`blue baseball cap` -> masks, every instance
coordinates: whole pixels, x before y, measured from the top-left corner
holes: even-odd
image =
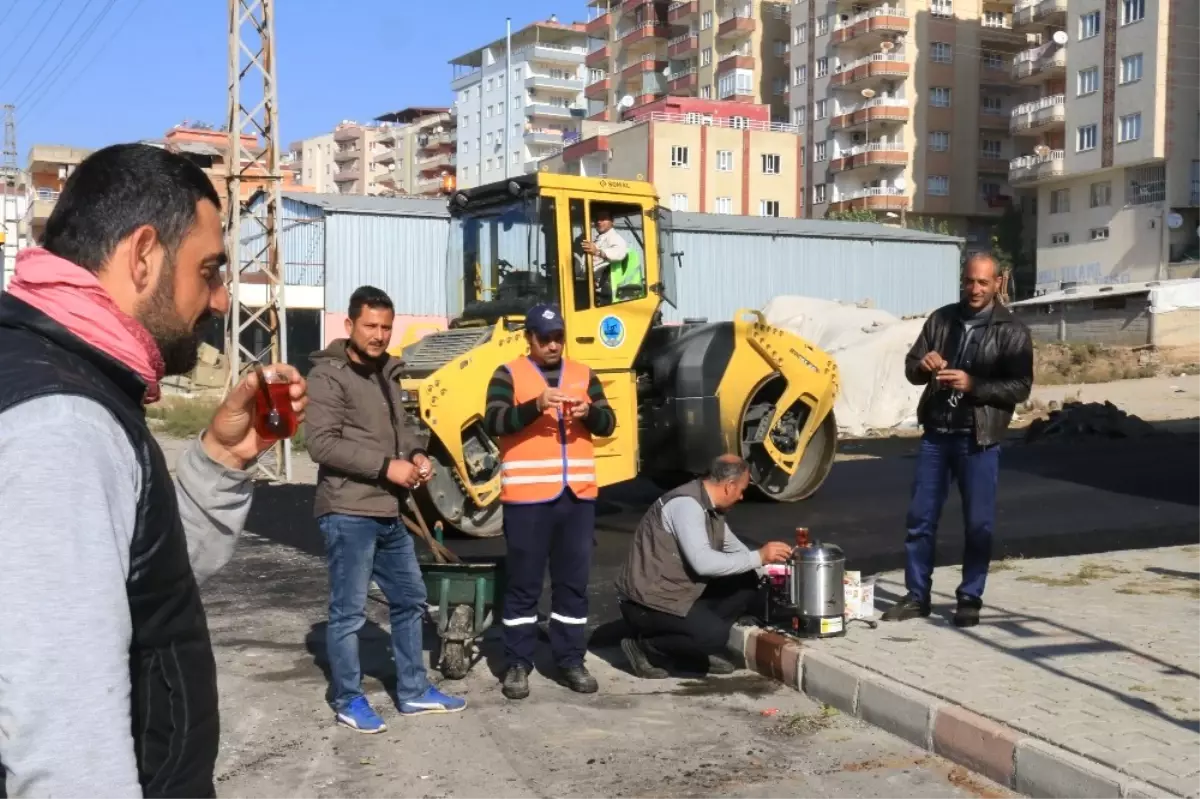
[[[525,317],[525,329],[540,337],[544,337],[556,333],[564,332],[565,326],[562,316],[557,306],[549,304],[538,304],[529,309]]]

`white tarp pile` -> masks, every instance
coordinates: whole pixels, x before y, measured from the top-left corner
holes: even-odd
[[[1179,280],[1177,281],[1165,281],[1151,288],[1149,294],[1151,313],[1170,313],[1177,310],[1200,308],[1200,280]]]
[[[763,309],[767,322],[795,333],[834,357],[839,365],[841,388],[834,408],[839,431],[843,435],[863,436],[870,430],[885,430],[907,425],[915,425],[917,404],[923,387],[910,384],[904,376],[904,359],[925,322],[924,318],[902,320],[884,311],[825,300],[796,296],[781,296],[771,300]]]

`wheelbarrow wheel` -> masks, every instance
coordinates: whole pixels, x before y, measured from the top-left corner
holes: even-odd
[[[459,605],[454,608],[449,620],[445,638],[443,636],[440,663],[440,669],[444,677],[451,680],[460,680],[466,677],[470,666],[467,650],[467,637],[472,632],[473,622],[472,608],[468,605]]]

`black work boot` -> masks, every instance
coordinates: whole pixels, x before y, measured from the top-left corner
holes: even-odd
[[[980,599],[967,596],[959,596],[953,622],[956,627],[964,628],[976,626],[979,622],[982,603]]]
[[[595,693],[598,689],[598,682],[581,663],[580,665],[560,667],[558,681],[563,685],[575,692],[585,694]]]
[[[528,678],[528,669],[519,663],[508,667],[502,681],[502,694],[508,699],[519,700],[528,697],[530,692]]]
[[[931,612],[930,603],[921,601],[913,595],[909,595],[882,614],[882,621],[905,621],[916,618],[929,616]]]
[[[708,655],[708,659],[707,674],[712,675],[723,676],[732,674],[737,670],[733,663],[718,655]]]
[[[641,679],[664,679],[669,676],[666,670],[655,665],[636,639],[626,638],[621,641],[620,647],[628,660],[634,674]]]

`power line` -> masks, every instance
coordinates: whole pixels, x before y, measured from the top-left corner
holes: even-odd
[[[26,84],[16,95],[15,105],[20,105],[24,100],[26,94],[32,85],[37,82],[46,68],[53,60],[55,56],[75,28],[83,19],[95,0],[87,0],[80,12],[66,28],[62,36],[55,46],[49,50],[45,59],[35,70]]]
[[[103,20],[115,5],[116,0],[108,0],[107,4],[92,21],[89,27],[85,29],[66,55],[55,67],[43,76],[35,76],[38,84],[31,93],[25,94],[25,100],[43,95],[83,49]],[[20,107],[23,101],[19,96],[16,104]]]
[[[42,26],[34,36],[30,38],[29,45],[26,50],[20,57],[17,62],[18,65],[24,62],[36,44],[38,40],[54,18],[64,2],[64,0],[60,0],[54,9],[46,19]],[[6,77],[0,83],[0,90],[6,85],[15,73],[11,70]]]

